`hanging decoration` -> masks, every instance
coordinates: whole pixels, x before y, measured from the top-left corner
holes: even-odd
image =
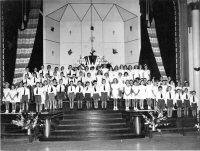
[[[23,0],[22,1],[22,17],[21,30],[25,29],[24,28],[24,24],[23,17],[24,19],[23,13],[24,15],[23,10]]]
[[[27,21],[26,8],[26,0],[24,0],[25,9],[24,16],[24,21]]]
[[[15,70],[13,82],[15,84],[21,82],[23,78],[23,72],[25,71],[25,67],[27,67],[29,63],[33,48],[38,24],[40,7],[41,5],[41,0],[33,0],[35,1],[30,1],[30,10],[28,18],[29,18],[26,29],[24,29],[24,21],[23,8],[22,11],[22,23],[21,28],[22,29],[18,30],[17,49],[15,66]],[[23,4],[22,4],[24,7],[24,2],[22,0]],[[27,6],[27,2],[26,0],[26,4]]]
[[[111,49],[113,50],[113,54],[117,54],[118,53],[117,49]]]
[[[93,14],[92,9],[92,0],[91,1],[91,27],[90,25],[91,35],[90,39],[91,43],[91,53],[93,54],[95,52],[93,46],[93,45],[95,38],[93,35],[94,30],[93,21],[93,17],[92,19]]]
[[[68,51],[68,55],[71,55],[73,53],[71,49]]]

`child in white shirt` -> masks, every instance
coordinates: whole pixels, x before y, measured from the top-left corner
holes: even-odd
[[[65,85],[63,84],[63,80],[61,79],[60,78],[59,83],[56,88],[57,92],[58,107],[59,108],[61,109],[63,106],[63,101],[65,98]]]
[[[10,97],[10,91],[9,84],[7,81],[5,84],[5,88],[3,90],[3,97],[2,101],[5,102],[6,106],[6,112],[4,113],[9,113],[9,104],[11,100]]]
[[[50,111],[54,111],[55,107],[55,104],[57,103],[55,103],[56,89],[53,84],[53,81],[50,81],[50,85],[47,87],[48,97],[49,107]]]
[[[12,113],[15,113],[16,112],[16,108],[17,96],[17,90],[16,90],[14,85],[11,86],[10,95],[10,101],[12,104]]]
[[[140,105],[140,109],[144,109],[144,99],[146,99],[146,86],[144,85],[144,81],[142,80],[139,87],[140,92],[139,90]]]
[[[91,85],[90,87],[90,83],[88,80],[86,83],[86,86],[84,90],[84,93],[86,104],[87,109],[90,109],[91,107],[91,102],[92,104],[91,100],[92,102],[93,92]]]
[[[162,114],[163,116],[163,111],[165,107],[165,99],[164,101],[165,97],[165,93],[163,91],[162,86],[159,86],[158,89],[158,93],[156,95],[157,105],[158,111],[159,109],[159,114]]]
[[[188,99],[190,99],[190,95],[188,90],[189,89],[185,87],[183,90],[184,90],[182,97],[183,97],[184,103],[183,102],[184,110],[184,116],[186,116],[187,117],[189,113],[190,104],[190,100]]]
[[[168,86],[167,90],[168,90],[165,96],[165,100],[167,101],[166,105],[167,103],[167,114],[170,119],[172,116],[172,112],[174,105],[175,92],[173,90],[172,92],[172,87],[170,86]]]
[[[78,102],[78,109],[82,109],[83,97],[84,99],[83,95],[84,89],[82,85],[82,82],[80,81],[79,80],[75,91],[76,95],[76,98]]]
[[[23,86],[24,86],[22,90],[22,110],[26,112],[28,112],[28,106],[29,108],[28,104],[30,99],[30,92],[29,88],[28,88],[26,83],[24,83]]]
[[[36,112],[41,112],[41,104],[42,100],[43,90],[44,89],[40,88],[40,83],[38,82],[37,81],[36,86],[33,91],[34,91],[34,94],[36,106]]]
[[[97,82],[96,79],[93,83],[93,88],[92,86],[93,92],[93,96],[94,104],[94,108],[97,109],[98,107],[98,103],[100,96],[99,85],[98,87]]]
[[[192,96],[191,94],[190,100],[192,108],[192,113],[193,117],[196,117],[197,115],[197,110],[198,104],[197,103],[199,100],[196,95],[196,91],[192,91]]]
[[[100,87],[100,95],[102,103],[101,106],[102,104],[102,109],[106,109],[107,107],[107,100],[109,99],[110,93],[110,85],[108,85],[107,86],[106,81],[104,78],[102,81],[102,85]]]
[[[120,98],[119,94],[120,86],[116,77],[115,79],[114,77],[113,82],[111,85],[111,91],[112,93],[111,98],[115,99],[114,100],[114,109],[112,110],[118,110],[117,103],[118,99]]]
[[[125,83],[124,90],[124,97],[125,101],[126,111],[130,110],[129,109],[129,105],[130,107],[129,103],[130,105],[131,93],[131,87],[128,79]]]
[[[75,87],[73,81],[70,81],[70,85],[68,87],[68,91],[67,92],[70,103],[70,109],[73,109],[74,107],[75,91],[76,93]]]
[[[152,99],[153,99],[152,88],[153,87],[150,80],[147,81],[146,90],[146,101],[147,99],[148,110],[150,110],[151,109],[153,104]]]
[[[175,96],[175,99],[177,107],[177,116],[180,117],[182,116],[182,111],[181,113],[182,107],[183,98],[181,93],[181,89],[177,89],[177,92]]]

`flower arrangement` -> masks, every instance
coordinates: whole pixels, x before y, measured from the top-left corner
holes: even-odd
[[[197,128],[198,133],[200,131],[200,127],[199,122],[197,125],[196,123],[194,127]]]
[[[156,131],[157,130],[159,132],[161,132],[161,129],[157,129],[157,127],[163,125],[161,122],[162,121],[168,120],[167,119],[167,117],[160,113],[157,117],[152,113],[154,112],[148,112],[148,116],[147,116],[143,114],[142,115],[145,120],[145,125],[148,125],[150,129],[151,127],[152,131]],[[169,124],[167,123],[163,124],[165,125]],[[149,117],[150,115],[150,119]]]
[[[22,129],[31,129],[31,130],[37,127],[37,126],[42,127],[40,126],[44,126],[44,121],[42,121],[42,120],[38,118],[38,115],[34,115],[33,113],[29,114],[23,114],[17,115],[17,119],[16,120],[12,120],[12,124],[16,125],[20,127],[22,127]]]

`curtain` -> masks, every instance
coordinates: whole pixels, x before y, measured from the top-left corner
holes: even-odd
[[[38,24],[37,31],[34,44],[32,52],[28,66],[31,72],[33,72],[34,67],[37,67],[35,68],[40,69],[41,65],[43,65],[43,17],[40,13],[39,18],[39,20]]]
[[[147,65],[151,72],[151,77],[156,77],[154,78],[159,79],[161,75],[159,71],[157,63],[154,55],[153,50],[151,46],[149,35],[147,30],[146,13],[146,0],[140,0],[140,4],[141,18],[140,16],[141,24],[141,49],[140,53],[139,64],[143,64],[141,65],[147,64]],[[152,18],[150,13],[150,19]]]
[[[38,23],[39,17],[39,12],[41,4],[41,0],[33,0],[35,1],[30,1],[30,10],[29,17],[25,30],[18,30],[17,50],[17,52],[15,64],[15,69],[13,83],[17,83],[21,81],[22,81],[23,73],[26,67],[28,66],[32,53],[35,40]]]
[[[4,25],[4,66],[5,72],[4,70],[5,78],[5,82],[7,82],[12,83],[13,81],[15,66],[16,55],[17,45],[17,40],[18,28],[20,27],[21,21],[21,10],[22,8],[21,1],[17,0],[13,1],[3,1],[3,9],[4,15],[3,13]]]
[[[171,76],[174,81],[176,80],[176,62],[175,43],[175,24],[174,4],[173,0],[162,1],[160,0],[155,0],[153,4],[153,16],[155,20],[155,24],[158,41],[160,49],[160,51],[163,63],[165,70],[167,76]]]

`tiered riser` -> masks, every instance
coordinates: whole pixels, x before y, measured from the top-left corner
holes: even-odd
[[[129,126],[126,122],[122,117],[122,115],[120,112],[110,111],[105,111],[95,110],[93,111],[70,111],[64,112],[63,119],[58,126],[59,127],[56,127],[54,131],[52,131],[49,138],[40,138],[40,141],[70,141],[91,140],[96,140],[115,139],[125,139],[140,138],[145,136],[141,135],[143,136],[136,136],[133,132],[129,127]]]

